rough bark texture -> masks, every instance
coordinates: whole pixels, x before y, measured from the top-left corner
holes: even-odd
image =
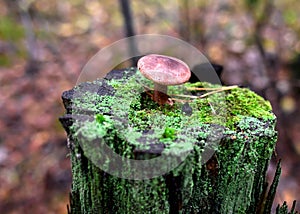
[[[68,134],[68,143],[72,167],[73,180],[70,201],[69,213],[173,213],[263,213],[270,209],[280,173],[280,166],[278,170],[278,175],[274,181],[275,189],[268,195],[266,191],[266,171],[276,142],[277,136],[275,129],[276,118],[271,111],[269,103],[249,90],[239,88],[219,94],[211,95],[204,99],[193,100],[185,103],[177,103],[173,106],[157,106],[150,98],[151,91],[145,93],[142,85],[152,84],[138,75],[134,69],[110,72],[106,78],[90,83],[83,83],[69,91],[63,93],[62,97],[67,112],[60,120]],[[166,174],[147,180],[130,180],[113,176],[99,168],[94,160],[98,158],[97,144],[102,140],[118,154],[133,159],[147,159],[157,157],[162,153],[170,150],[174,157],[180,158],[183,150],[191,149],[189,154],[179,166]],[[203,159],[203,149],[212,141],[219,141],[210,148],[216,151],[205,164],[200,163]],[[183,94],[182,89],[170,88],[170,94]],[[122,131],[124,127],[133,127],[129,137]],[[209,86],[209,84],[194,83],[196,87]],[[186,146],[185,142],[191,142],[192,148]],[[200,94],[196,92],[190,92],[195,96]],[[180,126],[184,121],[188,121],[186,125]],[[157,130],[153,125],[162,127]]]

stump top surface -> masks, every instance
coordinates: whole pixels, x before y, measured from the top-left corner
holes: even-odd
[[[190,83],[180,86],[169,87],[169,93],[180,100],[172,106],[160,106],[151,100],[149,94],[151,94],[151,82],[142,76],[134,68],[126,70],[114,71],[108,74],[106,78],[92,82],[82,83],[71,90],[63,93],[63,98],[65,106],[67,110],[67,117],[61,119],[62,123],[69,127],[71,123],[66,121],[73,120],[72,127],[73,130],[79,129],[84,130],[85,137],[92,140],[104,136],[112,130],[116,129],[120,135],[135,146],[135,151],[142,152],[151,150],[151,153],[158,154],[168,146],[174,143],[179,145],[183,142],[190,141],[190,143],[199,142],[215,134],[219,139],[228,135],[232,136],[234,131],[249,130],[264,133],[265,128],[269,126],[274,127],[276,116],[272,113],[270,103],[258,95],[246,88],[235,88],[231,90],[218,92],[200,99],[189,99],[189,96],[196,97],[208,92],[213,88],[220,88],[220,86],[202,82]],[[208,88],[207,91],[187,90],[187,88]],[[175,95],[183,95],[182,98]]]

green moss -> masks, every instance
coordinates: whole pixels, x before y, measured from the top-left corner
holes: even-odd
[[[265,100],[261,97],[248,89],[244,88],[239,88],[231,90],[228,94],[227,93],[226,100],[227,104],[229,109],[230,109],[229,116],[231,119],[232,123],[228,124],[230,126],[234,125],[234,123],[237,123],[244,116],[257,118],[265,120],[274,120],[275,116],[272,112],[272,108],[269,102]]]
[[[202,99],[197,99],[196,102],[200,112],[199,112],[202,122],[209,123],[215,123],[223,125],[235,131],[235,125],[244,117],[252,117],[264,120],[275,120],[275,116],[272,112],[272,108],[269,102],[263,99],[263,98],[252,91],[246,88],[235,88],[230,90],[221,92],[211,95],[206,98]],[[219,88],[221,86],[198,82],[193,84],[190,83],[186,84],[188,88],[189,87]],[[216,112],[212,114],[212,108]]]
[[[106,120],[104,115],[100,114],[96,114],[95,117],[96,122],[99,122],[97,123],[103,124]]]
[[[175,140],[176,136],[176,130],[173,128],[166,127],[163,134],[161,138],[161,140]]]
[[[249,130],[255,124],[259,124],[263,127],[263,121],[271,121],[274,123],[276,116],[272,113],[270,103],[258,95],[248,89],[242,88],[237,88],[212,94],[204,98],[190,99],[185,103],[179,102],[175,102],[173,106],[168,105],[160,106],[153,102],[149,95],[144,92],[144,85],[152,84],[138,73],[131,76],[129,75],[122,79],[96,81],[90,85],[105,85],[103,81],[108,85],[116,88],[112,88],[113,95],[99,95],[92,90],[86,91],[80,96],[76,96],[73,100],[73,114],[82,114],[82,112],[88,112],[95,116],[94,121],[79,123],[74,122],[73,130],[76,130],[75,135],[79,134],[85,136],[91,140],[98,138],[103,138],[108,141],[110,138],[114,139],[118,138],[118,141],[114,140],[110,145],[117,152],[123,151],[122,155],[130,157],[134,156],[131,151],[132,148],[149,149],[149,145],[160,143],[167,144],[166,151],[179,151],[177,144],[172,145],[172,142],[189,142],[192,144],[197,141],[205,140],[209,136],[205,133],[212,127],[206,127],[206,130],[202,132],[196,129],[200,126],[205,127],[203,124],[211,124],[223,126],[226,129],[234,131],[238,129],[245,130]],[[171,92],[175,94],[189,94],[200,95],[197,91],[188,92],[186,88],[191,87],[217,88],[221,86],[198,82],[193,84],[188,83],[184,86],[178,87],[176,92],[176,86],[171,87]],[[145,132],[151,131],[151,134],[147,135],[146,139],[140,140]],[[265,129],[264,132],[269,132],[273,134],[273,130]],[[81,90],[81,86],[77,86],[76,90]],[[190,113],[185,113],[187,107]],[[93,147],[87,149],[93,151]],[[188,134],[186,130],[191,130]],[[257,145],[262,145],[259,141]]]
[[[83,111],[87,112],[91,112],[95,114],[101,113],[103,114],[108,113],[111,111],[110,106],[112,106],[115,101],[116,98],[113,96],[99,96],[98,94],[91,92],[87,91],[79,97],[75,97],[72,101],[73,102],[72,109],[72,113],[75,114],[80,113]]]
[[[151,87],[152,83],[148,80],[144,78],[138,73],[125,79],[116,80],[114,79],[107,81],[107,84],[113,87],[115,92],[114,96],[109,95],[105,96],[101,96],[95,93],[87,92],[82,96],[74,100],[75,113],[77,109],[84,109],[91,112],[104,114],[113,112],[120,117],[125,117],[129,124],[134,125],[136,129],[142,129],[151,128],[151,126],[159,127],[166,126],[176,128],[183,128],[179,125],[188,118],[189,122],[196,124],[200,122],[204,123],[224,125],[228,128],[234,130],[238,122],[244,117],[252,117],[264,120],[274,120],[275,116],[272,112],[271,104],[247,88],[236,88],[231,90],[219,92],[200,99],[190,99],[188,104],[192,110],[192,115],[186,116],[182,110],[184,104],[178,102],[173,106],[166,105],[164,106],[159,106],[143,93],[144,89],[144,85]],[[169,87],[169,93],[176,94],[186,94],[188,95],[192,93],[198,95],[195,91],[187,91],[185,87],[202,87],[217,88],[221,86],[205,83],[201,83],[188,83],[184,86],[173,86]],[[94,84],[100,84],[95,81]],[[163,122],[165,124],[158,124]]]

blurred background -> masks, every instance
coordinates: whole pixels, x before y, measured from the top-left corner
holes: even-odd
[[[70,161],[67,156],[66,135],[57,118],[65,113],[60,96],[63,91],[71,89],[75,84],[82,68],[89,59],[102,48],[128,35],[152,33],[170,35],[184,40],[195,46],[213,62],[223,66],[222,81],[228,85],[236,84],[246,86],[271,101],[274,111],[278,118],[279,139],[268,174],[269,181],[273,178],[276,161],[282,158],[282,174],[274,205],[287,201],[290,207],[294,199],[298,201],[298,211],[300,202],[300,42],[300,2],[296,0],[246,0],[242,1],[226,0],[216,1],[194,0],[168,0],[164,1],[154,0],[115,0],[109,1],[97,0],[3,0],[0,3],[0,176],[0,213],[66,213],[71,181]]]

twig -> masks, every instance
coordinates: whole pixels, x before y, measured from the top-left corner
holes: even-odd
[[[183,103],[190,102],[192,102],[192,100],[186,100],[174,98],[171,98],[171,100]]]
[[[182,102],[192,102],[189,100],[185,100],[174,98],[175,97],[181,97],[195,99],[203,98],[212,94],[218,93],[222,91],[230,90],[239,87],[236,85],[232,85],[234,86],[226,86],[218,88],[203,88],[191,87],[187,87],[187,90],[193,90],[191,91],[197,90],[201,91],[206,90],[204,91],[210,90],[212,90],[211,91],[202,95],[198,96],[191,95],[177,94],[170,94],[172,100]],[[153,90],[153,89],[139,82],[144,88],[144,89],[149,90]]]
[[[239,87],[236,85],[232,85],[234,86],[228,86],[217,88],[204,88],[190,87],[186,87],[187,90],[196,91],[213,91],[222,89],[223,90],[228,90]]]
[[[239,86],[235,86],[233,87],[221,88],[221,89],[209,92],[199,96],[199,98],[202,98],[207,96],[213,94],[223,91],[230,90],[238,87]]]
[[[182,97],[195,99],[200,97],[198,96],[189,95],[177,94],[170,94],[172,95],[168,95],[170,96],[174,97],[172,96]]]
[[[212,94],[218,93],[219,92],[233,89],[239,87],[236,85],[232,85],[234,86],[229,86],[218,88],[207,88],[205,89],[212,90],[214,91],[209,92],[199,96],[187,95],[173,94],[169,96],[172,96],[184,97],[191,98],[203,98]],[[192,90],[203,89],[201,88],[192,88]]]

